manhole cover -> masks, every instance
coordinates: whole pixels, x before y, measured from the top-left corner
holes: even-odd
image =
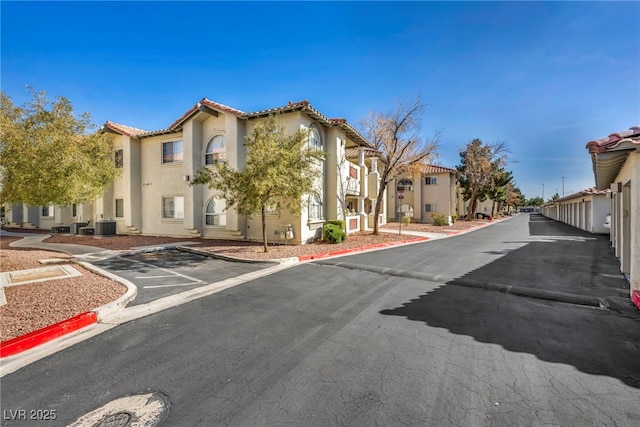
[[[155,392],[135,395],[118,398],[84,415],[66,427],[152,427],[160,425],[167,417],[170,405],[169,400],[164,394]]]
[[[131,419],[131,414],[124,412],[120,412],[109,416],[103,421],[97,427],[126,427]]]

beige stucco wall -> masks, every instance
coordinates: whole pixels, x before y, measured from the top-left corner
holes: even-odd
[[[616,235],[613,242],[615,250],[621,261],[621,271],[629,275],[630,285],[630,291],[640,290],[640,154],[637,150],[630,153],[625,163],[619,172],[612,186],[612,191],[614,192],[613,201],[618,206],[612,207],[612,230]],[[621,186],[622,192],[618,192],[618,182]]]
[[[403,199],[399,200],[399,195],[397,190],[398,180],[390,182],[387,191],[387,201],[389,218],[396,221],[399,216],[398,212],[402,205],[410,205],[413,209],[412,222],[433,223],[432,214],[437,213],[447,216],[455,213],[455,178],[448,172],[441,172],[424,175],[414,174],[409,177],[413,182],[413,191],[405,190],[403,193]],[[426,212],[426,204],[437,205],[437,212]],[[437,177],[437,184],[432,184],[426,185],[426,177]]]

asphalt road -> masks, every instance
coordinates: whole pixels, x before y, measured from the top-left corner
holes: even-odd
[[[138,292],[135,299],[128,306],[144,304],[166,296],[175,294],[198,287],[262,269],[275,264],[270,263],[231,262],[176,249],[144,252],[115,257],[95,262],[92,264],[128,280],[137,286]]]
[[[67,425],[93,409],[125,396],[154,392],[166,406],[162,425],[181,426],[331,426],[338,425],[361,426],[512,426],[516,425],[601,426],[636,426],[640,424],[640,322],[631,311],[621,312],[531,298],[459,285],[455,281],[469,278],[572,292],[585,291],[601,297],[621,292],[625,281],[617,272],[605,237],[586,235],[556,223],[522,216],[458,237],[336,259],[331,262],[304,264],[120,326],[32,364],[2,378],[3,425]],[[432,274],[433,281],[341,267],[341,262]],[[18,410],[55,410],[56,421],[19,420],[14,416]],[[137,416],[141,400],[129,399],[129,408],[113,417]]]

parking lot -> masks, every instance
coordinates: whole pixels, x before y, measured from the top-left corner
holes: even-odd
[[[273,265],[273,263],[249,263],[228,261],[213,258],[203,255],[173,249],[169,250],[158,250],[121,256],[95,262],[93,264],[116,275],[128,280],[136,285],[138,289],[138,295],[128,306],[143,304],[167,296],[255,271]]]

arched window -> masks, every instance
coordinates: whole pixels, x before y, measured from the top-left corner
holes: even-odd
[[[412,180],[405,178],[403,178],[398,182],[397,187],[397,191],[413,191],[413,184]]]
[[[309,221],[319,220],[323,219],[322,218],[322,204],[320,198],[317,194],[314,193],[309,196]]]
[[[206,209],[205,215],[206,219],[206,225],[221,226],[226,226],[226,211],[225,213],[226,203],[223,198],[212,198],[208,203]]]
[[[414,210],[412,205],[408,204],[402,204],[399,211],[404,215],[402,216],[413,216]]]
[[[316,127],[311,127],[310,134],[310,138],[309,142],[310,148],[314,149],[321,150],[323,149],[322,142],[319,131]]]
[[[205,165],[213,165],[215,160],[222,161],[226,161],[226,148],[223,135],[216,135],[211,137],[207,143],[205,151]]]

